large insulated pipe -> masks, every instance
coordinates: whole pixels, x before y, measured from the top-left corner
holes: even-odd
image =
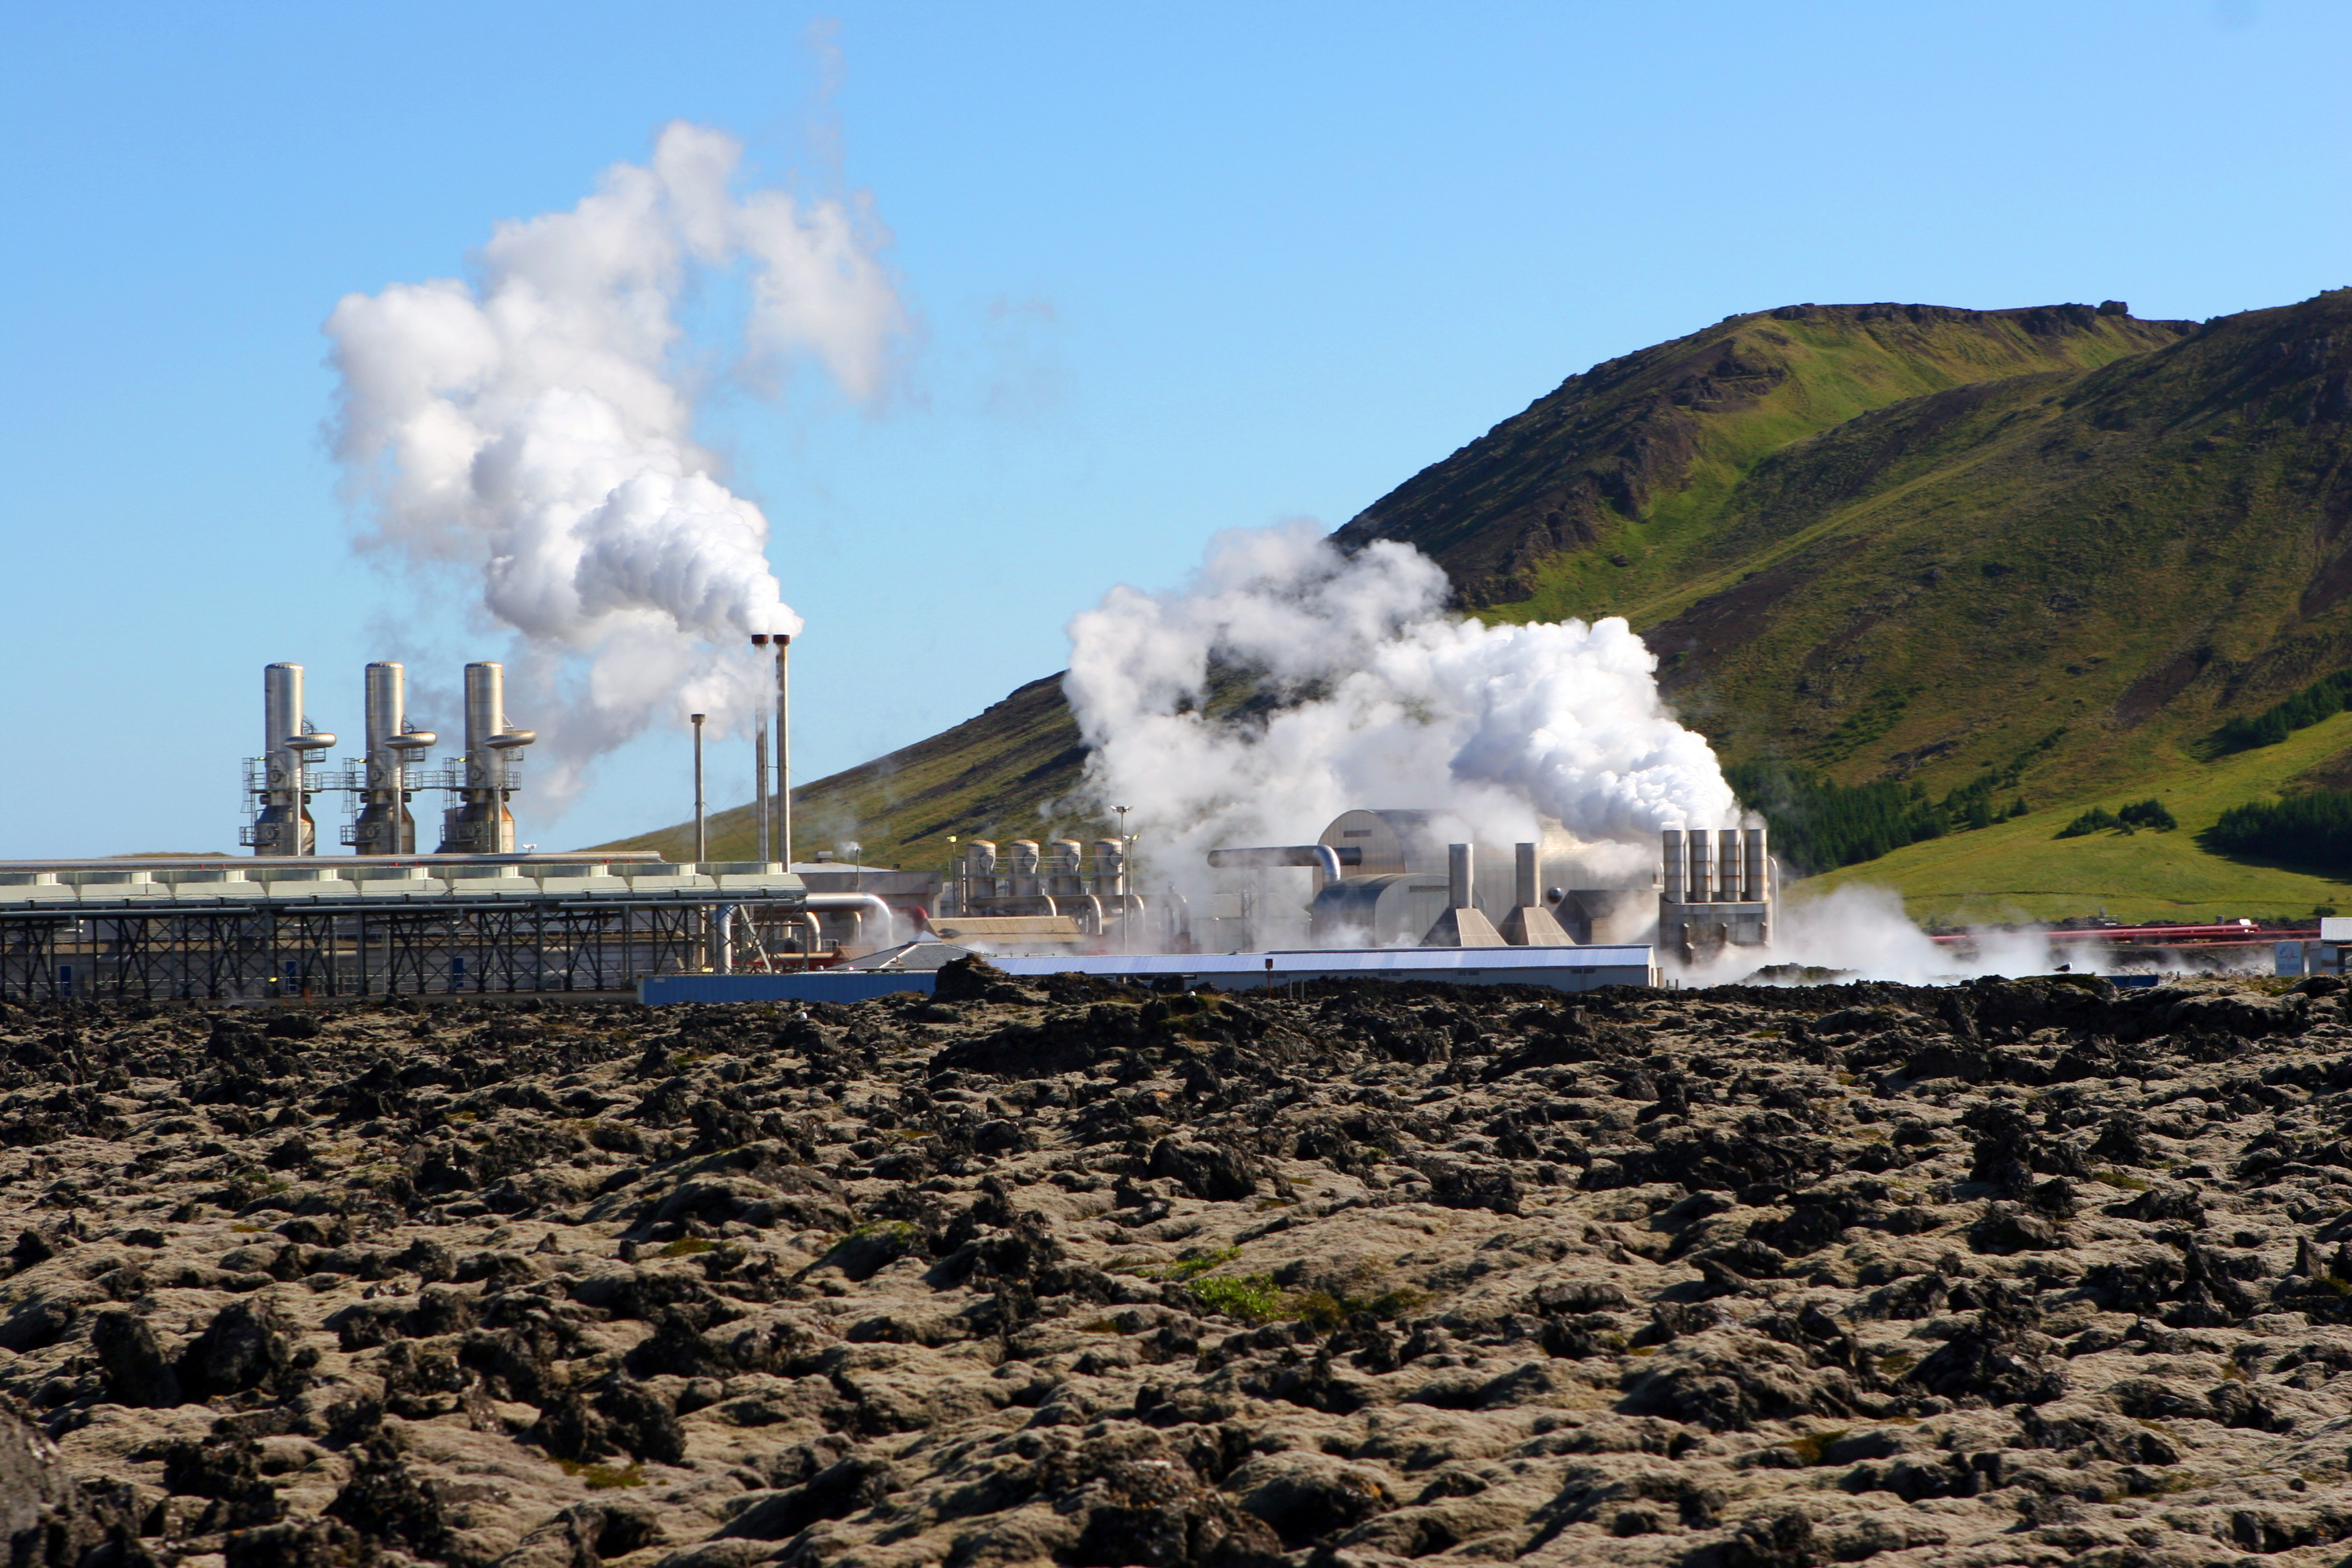
[[[887,902],[875,895],[856,893],[810,893],[805,898],[805,909],[813,914],[822,912],[847,912],[860,917],[862,936],[862,921],[875,921],[886,944],[893,931],[896,914]]]
[[[1211,849],[1206,861],[1212,868],[1262,868],[1299,867],[1318,868],[1323,876],[1323,887],[1339,881],[1344,874],[1345,858],[1340,850],[1329,845],[1320,844]],[[1360,852],[1350,847],[1347,854],[1360,856]]]
[[[1663,830],[1661,837],[1663,869],[1662,897],[1665,901],[1680,903],[1685,900],[1684,831],[1675,827]]]
[[[1464,843],[1448,845],[1448,887],[1449,909],[1465,910],[1471,907],[1471,892],[1474,870],[1473,845]]]
[[[1738,902],[1741,887],[1741,853],[1739,830],[1727,827],[1717,834],[1718,864],[1717,885],[1718,900]]]
[[[1743,900],[1759,904],[1768,900],[1765,887],[1766,830],[1759,826],[1745,829],[1742,834],[1744,857]]]

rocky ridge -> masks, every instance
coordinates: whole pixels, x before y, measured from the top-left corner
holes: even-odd
[[[1321,1568],[1428,1559],[1713,1565],[2337,1563],[2351,1548],[2352,1128],[2352,1040],[2335,981],[2116,991],[2092,978],[1662,992],[1337,987],[1307,996],[1153,995],[1068,977],[1019,985],[981,966],[950,970],[935,999],[650,1011],[611,1003],[464,1002],[271,1008],[9,1009],[0,1019],[0,1519],[16,1568],[329,1568],[409,1560],[523,1568],[903,1568],[1030,1563]]]

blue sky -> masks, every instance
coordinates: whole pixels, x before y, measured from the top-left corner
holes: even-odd
[[[1307,515],[1332,526],[1590,363],[1737,312],[1793,301],[1914,300],[1980,307],[2123,298],[2142,316],[2212,317],[2352,283],[2341,82],[2352,62],[2352,8],[2262,0],[2088,5],[535,5],[11,6],[0,103],[7,243],[0,246],[0,516],[8,590],[0,626],[0,858],[228,847],[240,820],[237,760],[258,748],[258,666],[283,658],[310,667],[313,719],[349,736],[358,729],[359,667],[391,645],[441,650],[425,683],[500,646],[468,624],[463,594],[424,591],[356,554],[324,434],[335,390],[320,324],[343,294],[457,275],[497,222],[569,207],[676,118],[732,132],[760,175],[802,192],[864,191],[893,237],[888,258],[919,327],[900,378],[877,408],[852,408],[805,375],[772,401],[722,387],[704,404],[701,435],[776,525],[771,560],[810,628],[795,649],[798,773],[811,778],[933,732],[1065,662],[1064,623],[1116,582],[1173,586],[1215,530]],[[517,803],[523,837],[554,848],[677,819],[691,802],[680,731],[663,726],[612,760],[563,818]],[[713,757],[719,796],[748,794],[748,758]],[[828,89],[812,29],[833,37],[841,74]]]

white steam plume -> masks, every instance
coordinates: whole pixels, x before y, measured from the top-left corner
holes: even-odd
[[[871,401],[882,390],[905,314],[879,252],[887,238],[861,204],[730,188],[742,149],[725,133],[680,122],[663,130],[648,165],[615,164],[574,209],[500,225],[478,257],[478,281],[436,280],[345,297],[325,324],[341,382],[336,449],[356,495],[372,503],[373,531],[362,542],[418,568],[456,570],[478,579],[480,608],[520,637],[512,706],[542,733],[541,793],[568,799],[588,761],[638,734],[660,707],[701,708],[723,720],[748,713],[761,697],[743,634],[800,630],[765,556],[769,520],[714,476],[719,463],[693,441],[694,400],[675,363],[685,348],[676,306],[698,282],[740,273],[749,284],[742,351],[754,359],[812,355],[850,398]]]
[[[1677,723],[1655,689],[1655,659],[1622,619],[1496,626],[1443,611],[1447,584],[1441,568],[1408,546],[1382,541],[1348,558],[1303,524],[1219,534],[1189,587],[1156,596],[1121,586],[1070,624],[1074,656],[1065,686],[1089,748],[1088,787],[1102,804],[1128,806],[1153,880],[1197,892],[1206,850],[1222,846],[1310,842],[1339,812],[1353,806],[1449,808],[1489,843],[1529,839],[1540,813],[1588,844],[1646,858],[1662,826],[1735,822],[1738,807],[1706,739]],[[1286,700],[1244,720],[1206,715],[1214,670],[1243,669]]]

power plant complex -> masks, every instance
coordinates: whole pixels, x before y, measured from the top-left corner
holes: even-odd
[[[1445,810],[1364,808],[1343,811],[1310,844],[1218,847],[1205,857],[1223,889],[1206,904],[1135,886],[1129,839],[969,840],[942,873],[870,869],[824,855],[793,861],[787,637],[751,638],[776,662],[773,748],[763,712],[754,736],[757,860],[706,860],[700,714],[695,720],[697,858],[675,863],[650,852],[541,853],[519,847],[512,806],[535,731],[509,721],[499,663],[465,666],[462,752],[431,764],[438,735],[410,721],[403,665],[381,660],[364,668],[361,755],[335,766],[324,760],[338,738],[310,722],[300,664],[265,668],[262,754],[246,763],[250,858],[182,858],[0,863],[0,997],[194,999],[637,989],[649,1000],[846,996],[927,986],[930,970],[963,951],[982,952],[1013,973],[1090,972],[1162,983],[1266,984],[1344,976],[1534,984],[1563,989],[1659,982],[1661,954],[1684,964],[1770,942],[1779,878],[1761,826],[1666,829],[1650,858],[1634,847],[1583,845],[1550,823],[1532,839],[1493,845]],[[341,855],[320,854],[315,803],[341,796]],[[421,853],[415,799],[442,795],[435,848]]]

